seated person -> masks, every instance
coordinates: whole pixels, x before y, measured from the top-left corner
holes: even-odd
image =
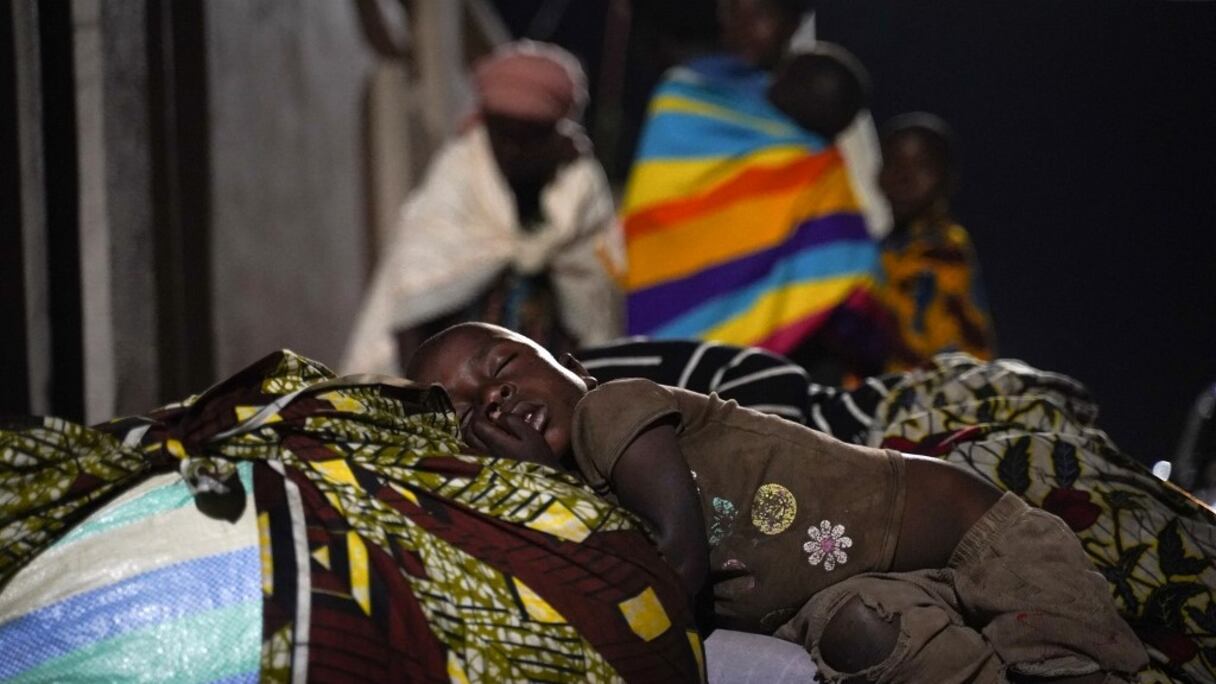
[[[341,364],[343,372],[397,375],[420,341],[458,321],[488,320],[522,332],[556,349],[605,342],[621,333],[624,303],[613,279],[623,252],[611,190],[579,122],[587,97],[586,77],[575,56],[554,45],[520,40],[503,46],[476,64],[472,80],[478,108],[458,137],[446,143],[431,163],[424,180],[405,203],[397,231],[380,260]]]
[[[884,284],[881,298],[898,320],[898,340],[891,367],[898,370],[923,363],[937,353],[962,350],[984,360],[993,357],[995,341],[979,276],[979,265],[968,232],[951,218],[949,197],[956,182],[952,136],[946,123],[934,115],[919,113],[900,116],[889,123],[882,135],[883,167],[878,181],[890,204],[895,226],[880,246]]]
[[[636,379],[598,385],[571,356],[561,364],[536,343],[493,325],[464,323],[425,341],[410,363],[409,376],[420,382],[438,382],[449,392],[469,444],[498,457],[532,461],[577,474],[600,493],[611,494],[648,524],[661,551],[677,570],[693,596],[709,581],[718,625],[775,635],[805,645],[829,682],[855,675],[882,681],[997,681],[1003,675],[1043,681],[1102,681],[1131,675],[1148,661],[1142,646],[1115,612],[1106,586],[1063,521],[996,489],[960,469],[935,460],[845,444],[808,428],[707,396]],[[936,492],[934,498],[911,498],[906,492]]]

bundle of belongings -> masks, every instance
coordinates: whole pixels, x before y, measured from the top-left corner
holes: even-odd
[[[442,392],[372,375],[337,378],[323,366],[288,352],[274,353],[202,394],[142,415],[90,428],[53,418],[6,421],[0,428],[0,679],[7,681],[160,681],[168,675],[194,681],[697,681],[703,679],[704,658],[681,585],[629,514],[595,496],[572,478],[534,464],[465,455],[456,418]]]

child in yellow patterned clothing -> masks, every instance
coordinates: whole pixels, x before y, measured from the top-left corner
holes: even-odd
[[[944,121],[929,114],[918,113],[895,118],[884,129],[882,139],[883,165],[878,181],[891,206],[894,223],[893,231],[880,244],[883,274],[882,299],[897,320],[898,338],[891,365],[899,370],[918,365],[941,352],[964,351],[984,360],[993,357],[995,339],[980,281],[979,264],[968,232],[951,217],[948,198],[956,181],[952,135]]]
[[[646,522],[662,552],[684,580],[691,597],[709,583],[718,626],[771,634],[805,645],[828,682],[857,677],[873,682],[1018,681],[1123,681],[1148,661],[1142,646],[1114,611],[1104,579],[1093,570],[1075,537],[1061,521],[942,461],[846,444],[800,425],[744,408],[730,401],[640,380],[621,380],[600,385],[569,355],[560,364],[536,343],[497,326],[473,323],[452,327],[424,343],[408,366],[410,379],[441,384],[450,396],[469,446],[498,457],[532,461],[580,475],[595,491],[612,496]]]

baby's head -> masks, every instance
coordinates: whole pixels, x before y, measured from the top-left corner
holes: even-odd
[[[947,201],[956,181],[954,142],[949,126],[937,116],[925,113],[899,115],[885,126],[882,135],[883,166],[879,178],[879,185],[889,201],[897,226],[931,215],[948,211]]]
[[[461,429],[466,441],[476,448],[486,450],[469,429],[476,414],[496,422],[501,413],[514,414],[541,435],[559,461],[569,454],[575,404],[597,383],[572,356],[566,355],[560,363],[545,349],[530,339],[501,327],[484,323],[465,323],[448,328],[425,341],[411,359],[405,372],[408,378],[420,383],[441,385],[447,392],[461,421]]]
[[[830,142],[846,128],[867,104],[869,87],[866,72],[860,63],[852,54],[840,47],[829,43],[818,42],[813,50],[794,55],[786,59],[778,69],[768,92],[768,98],[772,104],[804,128],[820,135]]]

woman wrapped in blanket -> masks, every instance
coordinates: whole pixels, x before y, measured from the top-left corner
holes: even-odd
[[[864,105],[865,80],[854,60],[821,44],[815,52],[783,61],[786,41],[797,25],[803,3],[771,0],[726,0],[720,5],[725,52],[701,56],[669,71],[654,93],[622,204],[627,250],[628,329],[632,333],[658,338],[701,338],[758,346],[792,356],[826,381],[838,381],[846,370],[858,375],[882,370],[889,338],[872,292],[879,259],[849,167],[833,140]]]
[[[1016,493],[1029,504],[1058,515],[1078,537],[1090,560],[1104,576],[1118,611],[1146,646],[1151,663],[1139,676],[1139,681],[1198,683],[1216,680],[1216,518],[1210,509],[1169,483],[1163,482],[1118,448],[1095,426],[1098,410],[1088,392],[1076,380],[1010,360],[982,362],[964,354],[939,355],[923,369],[871,378],[850,392],[809,383],[802,369],[779,356],[759,350],[688,341],[634,341],[583,350],[577,355],[602,381],[637,377],[720,396],[806,424],[847,442],[937,457],[965,468],[1000,489]]]

